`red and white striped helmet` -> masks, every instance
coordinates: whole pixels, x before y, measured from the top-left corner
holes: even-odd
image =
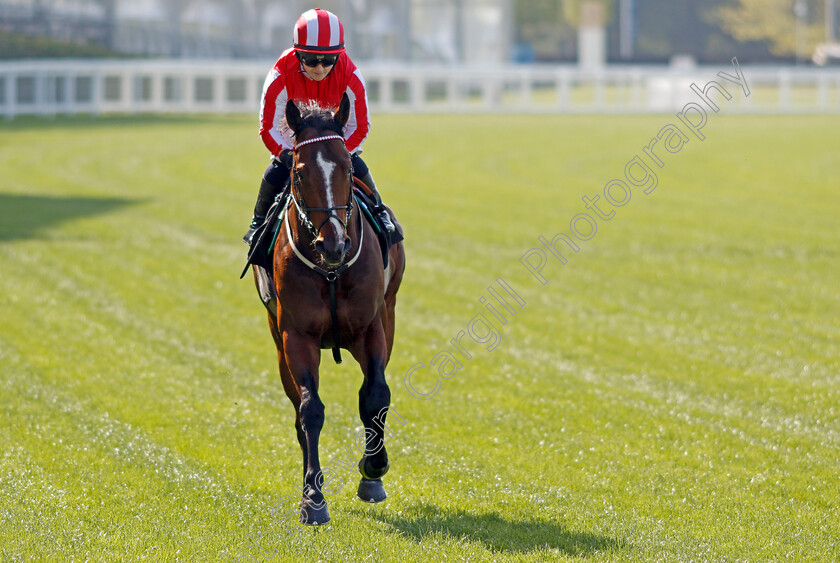
[[[335,14],[323,9],[315,8],[304,12],[297,21],[294,30],[294,46],[297,51],[327,54],[340,53],[344,51],[344,32],[342,23]]]

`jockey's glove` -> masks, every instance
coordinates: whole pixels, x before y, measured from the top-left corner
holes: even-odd
[[[293,155],[293,151],[289,149],[284,149],[277,155],[277,159],[288,169],[291,170],[293,163],[294,159]]]

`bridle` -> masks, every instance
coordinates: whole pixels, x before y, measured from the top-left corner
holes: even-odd
[[[303,146],[323,141],[336,139],[344,141],[344,137],[337,135],[327,135],[303,141],[296,144],[293,150],[294,160],[291,172],[292,179],[291,184],[291,197],[297,209],[299,221],[310,233],[314,238],[318,237],[323,226],[333,218],[338,219],[345,231],[353,209],[352,179],[353,175],[352,161],[348,173],[351,188],[349,192],[348,200],[345,205],[320,208],[307,206],[301,190],[301,179],[297,172],[298,158],[298,149]],[[311,220],[310,213],[315,211],[328,213],[326,217],[317,228]],[[345,209],[345,215],[343,220],[335,211]]]

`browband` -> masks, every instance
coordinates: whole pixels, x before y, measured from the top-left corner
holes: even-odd
[[[295,144],[294,150],[296,151],[299,147],[310,144],[322,141],[335,139],[339,139],[343,141],[345,140],[343,136],[337,135],[328,135],[326,136],[318,137],[300,142]]]

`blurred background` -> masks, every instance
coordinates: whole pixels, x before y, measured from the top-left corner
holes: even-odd
[[[740,111],[838,111],[840,100],[838,25],[837,0],[323,0],[317,4],[336,13],[345,24],[348,51],[370,80],[372,105],[380,111],[619,111],[669,111],[684,104],[684,93],[703,65],[728,66],[734,56],[743,65],[757,65],[758,92]],[[0,5],[0,109],[7,117],[22,113],[58,113],[84,111],[252,111],[267,67],[291,42],[291,30],[300,13],[314,5],[305,0],[1,0]],[[70,58],[78,63],[57,64],[56,58]],[[189,70],[200,70],[204,76],[190,75]],[[92,59],[106,62],[92,68]]]

